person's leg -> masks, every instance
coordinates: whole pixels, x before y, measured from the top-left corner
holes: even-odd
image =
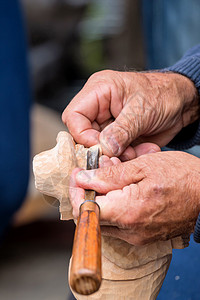
[[[29,172],[29,119],[30,97],[30,87],[27,63],[26,42],[23,21],[18,1],[16,0],[1,0],[0,3],[0,173],[0,235],[8,224],[13,214],[20,206],[25,196],[28,182]]]

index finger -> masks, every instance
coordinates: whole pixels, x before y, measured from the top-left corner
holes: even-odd
[[[132,184],[120,189],[111,191],[104,195],[98,196],[96,197],[96,201],[100,207],[100,212],[101,224],[104,225],[108,224],[111,226],[116,226],[120,228],[129,228],[130,224],[133,224],[138,217],[142,203],[138,199],[138,184]],[[131,198],[130,195],[134,195]]]
[[[93,92],[90,92],[86,97],[84,89],[78,93],[72,101],[67,107],[64,111],[62,117],[63,122],[65,123],[76,142],[85,145],[86,147],[90,147],[98,143],[99,137],[100,132],[92,127],[93,121],[97,118],[98,112],[98,101],[95,96]],[[87,100],[87,105],[85,104]]]
[[[87,147],[90,147],[98,143],[99,143],[99,136],[101,128],[100,125],[106,122],[111,118],[110,107],[110,89],[109,85],[103,84],[94,86],[94,84],[88,81],[80,92],[75,96],[71,102],[64,111],[62,117],[63,122],[65,123],[76,142],[82,144]]]

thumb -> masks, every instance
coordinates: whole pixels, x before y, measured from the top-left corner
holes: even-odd
[[[80,187],[86,189],[90,189],[94,190],[99,193],[103,194],[107,193],[112,190],[121,189],[126,186],[132,183],[137,183],[144,178],[144,174],[141,163],[138,159],[134,159],[134,160],[122,163],[108,167],[91,170],[83,170],[79,172],[76,176],[76,184]]]
[[[133,108],[129,101],[122,110],[114,122],[104,128],[99,137],[102,148],[104,154],[110,156],[117,156],[121,155],[130,143],[134,140],[140,135],[141,129],[140,123],[141,116],[141,112],[137,114],[138,107]]]

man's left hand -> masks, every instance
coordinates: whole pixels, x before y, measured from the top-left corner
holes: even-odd
[[[135,245],[141,245],[150,243],[156,240],[165,240],[186,233],[192,232],[200,209],[200,159],[183,152],[174,151],[145,154],[130,161],[121,163],[118,158],[109,158],[105,156],[101,159],[104,160],[103,168],[88,171],[75,169],[72,175],[70,191],[71,197],[71,201],[75,218],[78,216],[78,210],[80,205],[84,198],[84,189],[94,189],[98,194],[96,200],[100,207],[100,215],[102,227],[102,234],[119,238]]]

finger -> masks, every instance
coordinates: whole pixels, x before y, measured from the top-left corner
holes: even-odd
[[[108,167],[113,166],[113,163],[111,159],[107,156],[106,155],[102,155],[99,159],[99,168]]]
[[[108,156],[104,155],[102,155],[99,160],[99,166],[100,168],[107,167],[115,165],[119,163],[121,163],[120,159],[119,159],[116,157],[109,158]]]
[[[92,91],[86,95],[88,89],[86,85],[74,98],[64,111],[62,115],[62,119],[66,126],[68,127],[69,131],[77,143],[83,144],[87,147],[94,145],[98,142],[99,136],[99,132],[95,123],[93,124],[97,117],[98,113],[98,100],[94,92]],[[87,105],[85,105],[85,99],[87,99]],[[95,128],[92,127],[92,123]],[[90,109],[87,108],[90,107]]]
[[[140,102],[141,100],[137,94],[134,99],[131,99],[131,103],[135,100],[135,106],[128,101],[120,113],[117,117],[114,122],[107,126],[101,133],[99,137],[100,141],[103,151],[103,153],[109,156],[117,156],[121,155],[128,146],[134,140],[143,133],[141,111],[141,107],[142,107]]]
[[[115,238],[120,239],[129,243],[130,244],[137,246],[139,246],[143,245],[141,238],[138,232],[134,232],[134,230],[128,230],[119,228],[116,226],[101,226],[101,232],[102,236],[106,236]]]
[[[99,142],[99,130],[98,123],[101,124],[107,121],[112,117],[109,109],[110,101],[106,97],[106,95],[110,95],[110,90],[109,85],[105,84],[100,87],[98,85],[94,85],[90,79],[88,81],[80,92],[75,96],[71,102],[64,111],[62,115],[62,119],[66,126],[68,127],[69,131],[77,143],[82,144],[87,147],[91,147]]]
[[[132,159],[136,158],[137,155],[136,154],[135,148],[131,146],[128,146],[125,150],[119,157],[122,162],[128,161]]]
[[[113,224],[111,225],[123,228],[129,228],[130,224],[134,224],[134,221],[137,219],[141,209],[142,201],[138,201],[138,188],[137,184],[132,184],[125,187],[125,188],[108,192],[106,195],[98,196],[96,198],[96,202],[99,204],[101,213],[101,224]]]
[[[77,168],[73,170],[71,175],[70,180],[69,192],[70,200],[73,210],[73,212],[72,212],[75,219],[77,219],[79,214],[79,208],[81,204],[84,200],[85,196],[85,192],[84,189],[77,186],[75,178],[77,173],[82,169],[79,168]]]
[[[82,144],[86,147],[90,147],[97,144],[99,141],[99,136],[100,132],[96,129],[92,128],[92,121],[85,116],[81,114],[81,113],[77,111],[78,112],[73,112],[72,111],[68,117],[67,121],[64,121],[69,131],[77,143]]]
[[[120,160],[123,161],[127,161],[135,158],[145,154],[159,152],[161,151],[160,147],[158,145],[151,143],[143,143],[134,147],[134,148],[130,146],[120,155]]]
[[[144,178],[143,165],[139,164],[141,163],[136,159],[131,161],[117,164],[110,167],[101,168],[93,170],[84,170],[79,172],[76,176],[76,183],[81,187],[85,189],[93,189],[99,193],[104,194],[110,191],[123,188],[123,187],[132,183],[136,183],[140,181]]]
[[[113,165],[117,165],[117,164],[121,163],[120,159],[116,157],[112,157],[110,158],[113,163]]]
[[[95,121],[91,123],[93,129],[99,132],[101,131],[101,129],[99,125],[96,121]]]

